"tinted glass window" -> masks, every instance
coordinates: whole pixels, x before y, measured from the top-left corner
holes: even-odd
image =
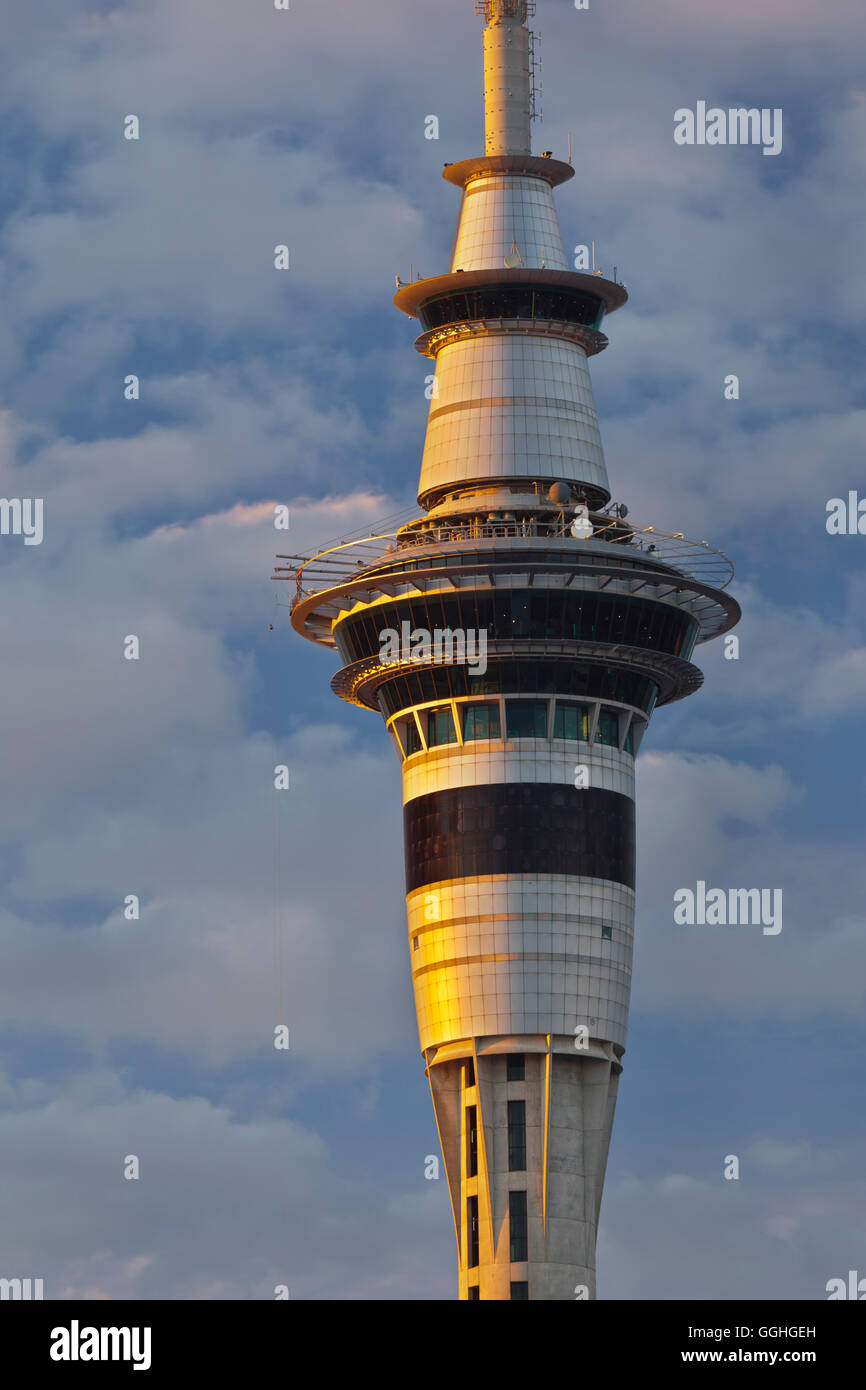
[[[525,1101],[521,1100],[509,1100],[507,1104],[509,1171],[524,1171],[526,1167],[526,1124]]]
[[[498,704],[478,704],[474,703],[465,707],[464,722],[464,741],[469,741],[481,739],[499,739],[501,735],[500,730],[500,717]]]
[[[525,1054],[507,1054],[507,1081],[511,1082],[518,1081],[523,1081],[525,1078]]]
[[[568,704],[557,701],[555,709],[554,726],[554,738],[588,741],[589,735],[589,712],[585,707],[574,704]]]
[[[618,746],[619,740],[619,721],[616,713],[602,709],[599,713],[594,742],[611,746]]]
[[[476,1176],[478,1171],[477,1164],[477,1107],[471,1106],[466,1109],[467,1172],[468,1177]]]
[[[506,713],[507,739],[536,737],[547,738],[548,707],[546,702],[522,701],[506,701]]]
[[[427,742],[429,747],[457,742],[456,732],[451,707],[427,712]]]
[[[520,1192],[510,1191],[509,1196],[510,1256],[511,1262],[521,1262],[527,1260],[527,1195],[525,1191]]]
[[[479,1262],[479,1233],[478,1200],[477,1196],[470,1196],[467,1200],[467,1220],[468,1250],[467,1267],[472,1268],[477,1267]]]

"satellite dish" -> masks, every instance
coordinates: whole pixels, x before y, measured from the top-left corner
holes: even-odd
[[[507,268],[517,268],[523,263],[519,253],[515,251],[511,251],[504,256],[504,263]]]

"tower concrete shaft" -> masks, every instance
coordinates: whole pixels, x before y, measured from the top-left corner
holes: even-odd
[[[418,494],[420,513],[395,533],[298,561],[292,623],[300,633],[338,649],[344,663],[331,685],[345,700],[381,712],[402,763],[408,933],[419,1033],[444,1157],[457,1237],[460,1298],[485,1300],[594,1298],[596,1230],[628,1022],[635,907],[634,759],[655,706],[692,694],[703,678],[690,659],[694,646],[732,627],[740,611],[720,588],[732,577],[727,559],[703,546],[625,520],[626,508],[612,509],[587,360],[607,346],[601,321],[628,299],[622,284],[568,268],[552,191],[573,176],[571,165],[530,152],[526,4],[484,0],[487,154],[446,166],[443,177],[463,191],[458,231],[448,272],[400,287],[394,302],[421,325],[416,349],[436,364]]]

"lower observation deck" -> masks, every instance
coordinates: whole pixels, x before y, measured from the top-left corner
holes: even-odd
[[[521,639],[513,642],[488,641],[486,652],[491,665],[495,666],[498,661],[516,657],[535,663],[555,661],[573,664],[577,662],[602,666],[609,671],[623,671],[646,677],[654,683],[659,692],[657,703],[663,705],[684,698],[699,689],[703,680],[702,673],[691,663],[667,653],[651,651],[619,643],[593,643],[551,640],[537,641]],[[351,663],[336,673],[331,682],[333,692],[350,703],[373,710],[378,709],[377,694],[382,685],[403,674],[417,671],[417,665],[409,660],[384,663],[374,656]],[[446,660],[439,665],[463,665],[455,659]]]
[[[336,647],[331,625],[356,605],[366,605],[410,593],[463,588],[545,584],[549,586],[589,588],[656,598],[686,609],[699,623],[699,643],[730,629],[741,613],[735,600],[723,592],[733,577],[733,566],[725,555],[704,543],[600,514],[592,514],[593,535],[583,541],[572,538],[562,517],[483,520],[480,516],[434,521],[419,517],[399,530],[338,542],[310,556],[279,556],[274,580],[295,583],[291,622],[298,633],[324,646]]]

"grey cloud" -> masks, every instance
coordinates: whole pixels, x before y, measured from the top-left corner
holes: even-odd
[[[0,1117],[0,1135],[8,1169],[0,1200],[4,1277],[43,1277],[45,1298],[273,1299],[276,1284],[287,1284],[292,1298],[443,1298],[451,1296],[445,1184],[424,1181],[420,1161],[416,1179],[394,1188],[353,1171],[345,1156],[332,1155],[320,1138],[302,1125],[281,1118],[238,1122],[227,1110],[197,1098],[177,1099],[151,1091],[128,1091],[113,1074],[103,1073],[98,1087],[94,1077],[71,1079],[60,1093]],[[140,1179],[125,1181],[122,1162],[129,1153],[140,1159]]]
[[[625,1179],[610,1184],[605,1197],[599,1236],[599,1296],[607,1299],[698,1300],[826,1300],[826,1281],[859,1266],[865,1233],[863,1218],[862,1145],[843,1144],[832,1152],[824,1149],[825,1165],[806,1173],[782,1174],[778,1169],[756,1173],[749,1161],[742,1160],[739,1180],[724,1180],[720,1160],[715,1181],[678,1172]],[[780,1141],[765,1138],[754,1141],[759,1152],[779,1145]]]

